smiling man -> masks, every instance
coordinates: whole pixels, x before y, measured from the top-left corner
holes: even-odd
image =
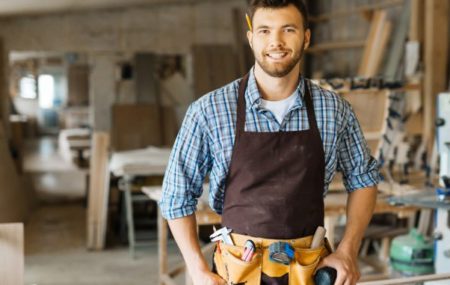
[[[377,162],[371,157],[356,117],[348,103],[332,92],[322,89],[300,74],[300,61],[310,42],[307,9],[301,0],[251,0],[248,11],[250,29],[247,35],[256,60],[253,68],[243,77],[202,97],[190,106],[174,146],[163,184],[163,196],[160,205],[184,258],[195,285],[216,284],[230,284],[313,285],[312,275],[317,268],[328,266],[337,269],[337,285],[354,285],[359,278],[357,255],[363,234],[371,218],[376,198],[376,186],[379,180]],[[316,229],[324,224],[324,200],[329,184],[337,170],[342,171],[346,188],[349,193],[345,234],[336,251],[332,253],[326,242],[314,250],[309,249]],[[222,216],[223,225],[232,230],[232,245],[220,242],[214,256],[214,266],[212,272],[201,253],[196,232],[195,212],[198,198],[202,195],[202,186],[207,174],[210,182],[210,207]],[[253,244],[255,253],[247,255]]]

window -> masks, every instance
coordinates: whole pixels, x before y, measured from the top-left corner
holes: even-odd
[[[39,86],[39,106],[42,108],[52,108],[54,103],[54,79],[52,75],[44,74],[39,76],[38,82]]]
[[[36,89],[36,84],[35,79],[32,75],[28,75],[21,78],[19,84],[20,91],[20,95],[22,98],[31,99],[35,99],[37,98]]]

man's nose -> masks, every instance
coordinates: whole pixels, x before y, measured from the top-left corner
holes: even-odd
[[[271,34],[270,42],[269,46],[271,47],[269,48],[276,48],[283,47],[284,45],[284,43],[282,35],[280,32],[275,32]]]

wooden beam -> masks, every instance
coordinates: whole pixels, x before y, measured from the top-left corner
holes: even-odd
[[[7,100],[6,89],[6,82],[5,73],[6,65],[5,67],[6,61],[6,56],[3,44],[3,41],[0,37],[0,120],[1,120],[5,123],[7,123],[9,118],[7,118],[6,113]]]
[[[436,98],[439,93],[447,89],[447,71],[449,39],[449,0],[427,0],[425,3],[425,54],[424,59],[425,63],[424,86],[424,141],[427,145],[428,153],[431,154],[431,150],[433,145],[435,128],[434,124],[436,115]]]
[[[243,29],[243,23],[245,23],[245,18],[243,14],[239,8],[234,8],[232,11],[233,24],[235,40],[235,47],[238,60],[238,72],[240,77],[247,73],[245,54],[246,54],[244,47],[243,35],[245,35],[246,29]]]
[[[387,18],[387,11],[383,10],[375,11],[373,18],[362,59],[361,62],[358,73],[359,76],[368,77],[378,76],[380,66],[382,62],[387,44],[388,43],[392,28],[392,24]]]
[[[357,7],[349,9],[342,10],[329,13],[325,13],[320,15],[310,17],[310,22],[315,23],[326,21],[340,17],[344,17],[355,14],[359,13],[363,15],[371,11],[399,6],[403,4],[405,0],[389,0],[381,3],[374,4],[370,5],[364,5]]]
[[[0,284],[5,285],[13,285],[24,284],[24,228],[22,223],[16,223],[12,224],[0,224]]]
[[[403,78],[402,73],[402,62],[401,62],[404,57],[405,51],[405,44],[407,40],[408,36],[410,22],[411,6],[410,0],[403,5],[400,17],[398,17],[393,35],[393,39],[387,55],[387,60],[386,64],[384,68],[384,78],[387,80],[400,80]]]
[[[411,2],[411,14],[410,18],[409,39],[411,41],[417,41],[421,43],[423,42],[424,24],[424,9],[425,1],[423,0],[410,0]]]
[[[87,217],[87,249],[99,250],[103,249],[105,245],[107,218],[109,191],[109,172],[108,163],[109,143],[110,141],[108,133],[101,132],[97,132],[93,134],[91,162],[89,193]]]

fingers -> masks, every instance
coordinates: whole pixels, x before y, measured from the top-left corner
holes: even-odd
[[[355,285],[358,280],[359,280],[360,276],[360,275],[359,271],[353,271],[348,268],[347,269],[345,266],[341,266],[343,267],[337,268],[337,276],[336,280],[334,284],[337,285]]]

